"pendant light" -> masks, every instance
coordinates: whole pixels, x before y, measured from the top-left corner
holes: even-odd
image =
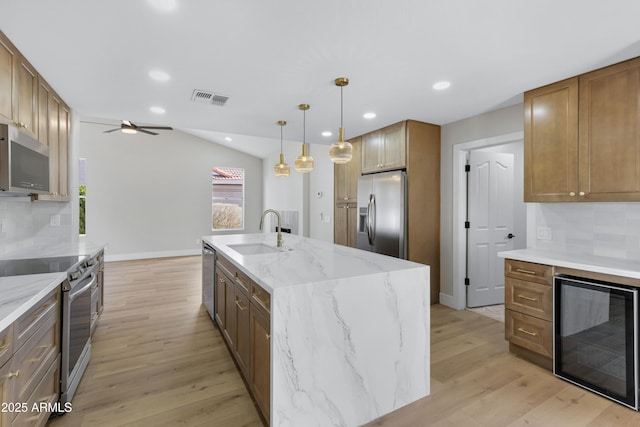
[[[349,84],[348,78],[344,77],[335,79],[335,85],[340,87],[341,95],[341,121],[339,133],[339,140],[330,145],[329,156],[332,161],[337,164],[343,164],[349,162],[352,158],[352,150],[353,152],[352,144],[347,141],[344,141],[343,114],[343,109],[342,88]]]
[[[274,170],[275,176],[280,177],[288,177],[290,173],[290,169],[289,165],[284,162],[283,145],[283,137],[282,132],[283,132],[282,128],[286,125],[286,121],[281,120],[276,123],[281,126],[281,136],[280,140],[281,144],[281,149],[280,153],[279,162],[274,166]]]
[[[299,172],[306,173],[311,172],[314,168],[314,162],[313,157],[308,155],[306,140],[306,111],[311,107],[307,104],[300,104],[299,109],[303,111],[303,133],[302,150],[302,154],[296,158],[295,163],[295,169]]]

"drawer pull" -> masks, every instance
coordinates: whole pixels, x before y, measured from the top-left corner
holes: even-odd
[[[238,308],[242,311],[246,310],[247,307],[244,307],[241,305],[239,300],[236,300],[235,303]]]
[[[537,336],[537,333],[528,331],[522,328],[518,328],[518,332],[519,331],[526,334],[534,337]]]
[[[269,304],[269,301],[270,300],[261,298],[260,294],[256,293],[254,293],[254,297],[260,304],[266,308],[267,308]]]
[[[20,373],[20,370],[18,370],[14,372],[9,372],[9,375],[8,373],[7,378],[12,379],[10,378],[18,377]]]
[[[266,340],[270,340],[270,334],[266,334],[265,336]]]
[[[516,270],[517,272],[529,275],[536,275],[536,272],[534,271],[518,268]]]
[[[0,351],[3,351],[7,349],[8,348],[8,344],[2,344],[4,345],[0,345]]]
[[[523,299],[534,302],[536,302],[539,300],[536,298],[528,297],[528,296],[520,294],[518,294],[517,297]]]

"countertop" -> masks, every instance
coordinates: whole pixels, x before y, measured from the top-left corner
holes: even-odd
[[[21,259],[66,256],[79,256],[83,255],[90,256],[107,247],[108,245],[104,243],[100,243],[83,241],[77,242],[68,242],[44,245],[39,245],[35,244],[19,248],[10,252],[0,255],[0,260]]]
[[[282,248],[276,248],[277,233],[257,233],[213,236],[203,236],[202,240],[210,244],[241,269],[254,281],[271,293],[276,289],[287,287],[376,274],[420,268],[425,265],[404,260],[305,237],[283,233],[284,244]],[[243,255],[228,246],[237,244],[264,244],[281,250],[274,253],[251,255]]]
[[[0,277],[0,331],[16,320],[39,300],[62,283],[67,276],[66,272],[51,273],[5,277]],[[40,246],[36,245],[21,248],[6,254],[0,255],[0,260],[65,256],[78,256],[85,255],[90,256],[94,255],[106,247],[106,244],[101,244],[89,242],[69,242],[53,245]]]
[[[53,273],[7,277],[0,277],[0,332],[15,321],[36,303],[63,282],[67,276],[65,272]]]
[[[617,259],[596,256],[584,254],[570,254],[550,251],[548,250],[543,251],[532,248],[500,252],[498,252],[499,257],[517,260],[575,269],[625,277],[640,279],[640,261]]]

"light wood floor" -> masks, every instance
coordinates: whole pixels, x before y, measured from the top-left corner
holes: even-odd
[[[73,400],[73,412],[49,421],[48,426],[215,426],[230,427],[263,425],[222,339],[200,304],[200,257],[106,263],[105,308],[94,337],[91,362]],[[640,414],[556,378],[551,373],[510,355],[504,337],[504,323],[467,311],[455,311],[436,304],[432,308],[431,351],[431,395],[373,422],[370,426],[444,426],[459,427],[538,426],[545,427],[612,426],[640,426]]]

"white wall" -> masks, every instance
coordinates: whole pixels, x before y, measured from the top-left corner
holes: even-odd
[[[156,136],[140,134],[129,135],[118,132],[104,134],[105,126],[80,122],[78,156],[87,159],[87,212],[86,217],[87,239],[94,242],[108,242],[109,246],[105,254],[108,260],[130,259],[193,254],[200,253],[199,237],[214,234],[211,230],[211,167],[240,167],[245,169],[245,232],[257,232],[262,204],[262,160],[179,131],[162,131]]]
[[[312,144],[311,149],[314,157],[315,165],[314,171],[310,174],[309,197],[309,237],[330,242],[334,242],[334,163],[328,158],[329,146],[323,145]]]

